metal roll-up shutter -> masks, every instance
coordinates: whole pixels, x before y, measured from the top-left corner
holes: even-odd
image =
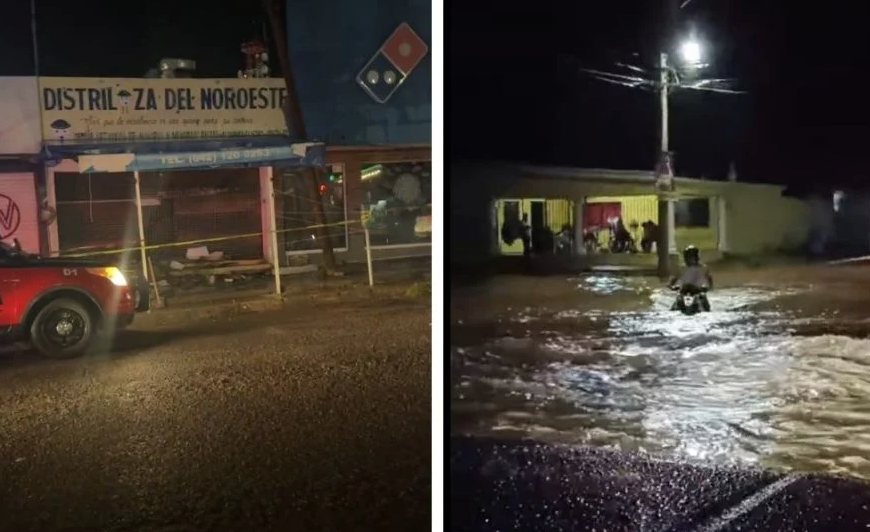
[[[135,205],[133,173],[89,174],[58,172],[55,175],[55,187],[59,249],[61,253],[69,253],[100,249],[116,249],[138,245],[138,228]]]
[[[212,251],[223,251],[226,258],[245,259],[263,258],[262,239],[261,235],[238,237],[262,232],[261,206],[259,184],[259,168],[238,169],[218,169],[163,172],[144,172],[140,174],[146,238],[149,244],[190,243],[154,250],[157,257],[177,257],[183,255],[186,248],[205,244]]]

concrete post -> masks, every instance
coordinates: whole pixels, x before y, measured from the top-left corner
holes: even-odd
[[[667,214],[666,218],[667,227],[666,232],[667,236],[668,254],[672,256],[678,254],[675,227],[675,200],[669,198],[666,203],[667,207]]]
[[[574,211],[573,215],[574,223],[574,255],[586,255],[586,249],[583,240],[583,231],[584,209],[585,198],[579,198],[574,201],[573,207]]]
[[[498,223],[498,215],[499,201],[494,199],[489,202],[489,218],[490,230],[488,231],[490,240],[489,245],[489,251],[491,256],[498,256],[500,253],[500,249],[501,229]]]
[[[729,247],[727,227],[728,222],[727,217],[727,202],[725,196],[717,196],[717,217],[718,239],[718,251],[724,254],[730,251]]]

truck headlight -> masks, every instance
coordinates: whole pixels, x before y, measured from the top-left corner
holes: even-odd
[[[105,267],[103,268],[90,268],[87,270],[89,273],[103,277],[107,279],[116,286],[121,287],[125,287],[129,285],[124,274],[116,267]]]

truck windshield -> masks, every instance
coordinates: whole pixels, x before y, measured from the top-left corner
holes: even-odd
[[[13,245],[6,242],[0,241],[0,260],[7,260],[14,257],[27,257],[30,255],[23,251],[19,250]]]

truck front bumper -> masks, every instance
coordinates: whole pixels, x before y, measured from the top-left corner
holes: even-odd
[[[134,311],[130,313],[120,314],[116,315],[115,325],[116,329],[123,329],[131,325],[134,320],[135,315]]]

